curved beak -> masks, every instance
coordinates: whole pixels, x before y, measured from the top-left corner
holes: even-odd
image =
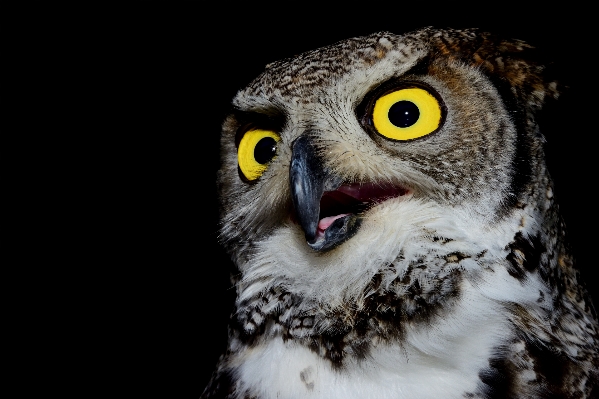
[[[319,229],[319,221],[322,227],[321,214],[321,200],[325,192],[336,190],[341,185],[342,180],[329,171],[319,157],[317,151],[308,134],[304,134],[295,140],[292,147],[292,156],[290,168],[290,188],[293,205],[300,225],[304,231],[307,243],[313,250],[322,251],[334,248],[351,237],[357,229],[360,219],[354,214],[344,214],[334,218],[331,224],[327,225],[326,230]]]

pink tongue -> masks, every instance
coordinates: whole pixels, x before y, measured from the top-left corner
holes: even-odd
[[[336,219],[341,218],[347,215],[349,215],[349,213],[345,214],[341,214],[324,218],[319,221],[318,226],[319,233],[325,231]]]

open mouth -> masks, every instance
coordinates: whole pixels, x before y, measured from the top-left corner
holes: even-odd
[[[318,220],[315,233],[312,237],[307,237],[307,243],[312,249],[323,252],[339,245],[353,236],[357,231],[361,223],[363,213],[372,207],[391,198],[399,197],[408,194],[410,190],[396,185],[375,183],[354,183],[350,184],[344,184],[331,191],[324,191],[319,201]],[[294,222],[301,223],[295,210],[291,217]]]
[[[360,214],[374,205],[388,199],[398,197],[407,194],[408,190],[401,187],[390,185],[384,185],[375,183],[353,184],[342,185],[334,191],[325,191],[320,201],[320,207],[318,227],[315,243],[323,238],[327,229],[337,220],[349,216]]]
[[[360,183],[348,183],[344,184],[341,178],[327,167],[312,142],[309,135],[299,137],[293,142],[292,156],[289,171],[290,192],[294,210],[291,216],[293,221],[297,222],[304,232],[307,244],[313,249],[322,252],[336,247],[355,235],[361,223],[363,213],[376,204],[386,200],[408,194],[410,190],[400,186],[387,183],[374,182]]]

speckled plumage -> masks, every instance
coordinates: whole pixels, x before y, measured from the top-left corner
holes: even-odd
[[[590,398],[599,396],[599,329],[595,310],[581,282],[569,249],[543,152],[544,139],[534,118],[547,100],[557,98],[561,87],[535,58],[535,50],[522,41],[501,39],[477,30],[439,30],[428,28],[400,36],[385,32],[347,40],[268,65],[265,71],[233,98],[234,110],[222,125],[222,164],[218,177],[221,205],[221,239],[238,269],[232,274],[237,293],[236,309],[231,318],[228,349],[201,398]],[[410,82],[431,89],[443,100],[444,118],[437,131],[413,140],[391,141],[376,132],[368,110],[370,98],[380,95],[382,87]],[[250,126],[270,129],[280,136],[274,157],[258,180],[248,183],[238,168],[237,145]],[[314,238],[314,230],[324,216],[303,211],[320,202],[324,192],[335,192],[341,186],[393,193],[367,200],[365,206],[336,210],[341,216],[329,228],[332,234]],[[305,193],[306,182],[318,182],[314,205]]]

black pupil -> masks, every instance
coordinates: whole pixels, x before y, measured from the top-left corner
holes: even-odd
[[[265,137],[260,140],[257,144],[254,150],[254,157],[257,162],[261,164],[264,164],[270,161],[274,156],[276,152],[276,142],[273,138],[269,137]]]
[[[420,112],[417,106],[413,103],[409,101],[398,101],[390,107],[388,114],[389,119],[392,124],[398,127],[405,128],[415,124],[419,117]]]

